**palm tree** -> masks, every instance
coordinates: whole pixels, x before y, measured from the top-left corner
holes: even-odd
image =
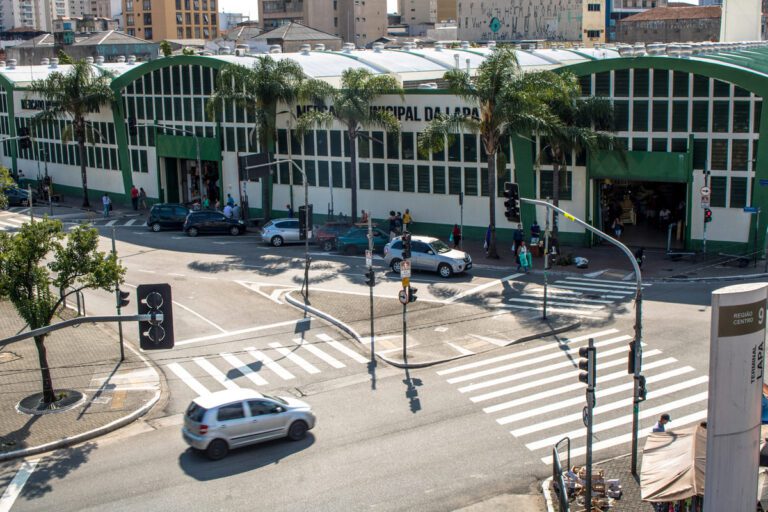
[[[498,259],[496,236],[496,201],[497,161],[503,141],[513,134],[530,133],[555,121],[545,104],[548,88],[544,73],[523,73],[513,50],[502,48],[494,51],[479,67],[476,78],[472,79],[469,73],[460,69],[453,69],[447,72],[444,77],[451,92],[479,110],[479,118],[459,114],[436,117],[423,133],[419,143],[419,149],[422,154],[442,150],[447,141],[452,142],[454,134],[462,130],[480,134],[481,142],[487,155],[488,167],[489,221],[491,234],[487,257]]]
[[[110,86],[113,75],[107,71],[95,68],[84,60],[79,60],[66,72],[53,72],[46,79],[32,81],[30,91],[44,101],[47,107],[34,117],[34,121],[38,123],[49,122],[60,119],[70,119],[72,124],[67,124],[62,134],[62,139],[65,144],[72,140],[77,141],[83,191],[83,207],[89,207],[86,166],[85,144],[104,138],[86,117],[89,113],[98,112],[102,106],[111,104],[116,98]]]
[[[287,104],[290,108],[294,102],[304,97],[312,97],[312,90],[322,87],[317,81],[308,79],[301,66],[296,61],[288,59],[276,60],[268,56],[259,56],[251,68],[236,64],[231,64],[222,68],[217,78],[215,90],[206,108],[209,117],[213,119],[220,115],[225,107],[243,109],[256,120],[251,133],[251,143],[254,147],[257,139],[262,152],[270,154],[275,152],[276,129],[278,109],[279,104]],[[270,176],[262,188],[262,209],[266,220],[271,219],[272,177]]]
[[[382,109],[371,108],[375,100],[385,94],[397,94],[404,98],[404,92],[396,78],[389,75],[376,75],[365,69],[347,69],[342,74],[340,90],[327,87],[324,95],[330,105],[328,109],[317,109],[304,113],[298,120],[297,127],[300,133],[319,125],[329,127],[336,121],[345,126],[349,142],[351,167],[351,200],[352,222],[357,221],[357,141],[358,137],[369,137],[362,132],[373,127],[381,128],[388,133],[398,133],[401,125],[395,115]]]
[[[568,165],[568,157],[573,154],[604,149],[612,149],[623,152],[615,134],[610,132],[613,125],[613,107],[607,99],[599,97],[582,98],[579,83],[576,76],[568,72],[558,74],[549,72],[549,108],[558,121],[548,125],[545,132],[548,142],[548,152],[553,164],[553,193],[552,202],[555,206],[559,206],[561,177],[565,177]],[[558,237],[556,215],[552,230],[554,238]]]

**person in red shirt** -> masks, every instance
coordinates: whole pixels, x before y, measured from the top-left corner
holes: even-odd
[[[134,211],[138,211],[139,197],[139,191],[133,184],[130,192],[132,204]]]

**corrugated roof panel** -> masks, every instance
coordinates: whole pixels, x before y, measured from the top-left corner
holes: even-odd
[[[456,61],[455,56],[458,55],[459,59],[459,64],[462,69],[466,69],[466,62],[468,58],[470,69],[477,69],[484,60],[484,56],[473,52],[453,49],[447,49],[437,50],[433,48],[424,48],[420,49],[409,50],[409,53],[420,55],[424,57],[447,67],[452,68],[456,66]]]
[[[350,54],[376,67],[382,68],[395,73],[407,73],[418,72],[439,71],[443,72],[447,70],[447,66],[429,60],[413,52],[395,51],[381,50],[383,51],[355,51]]]

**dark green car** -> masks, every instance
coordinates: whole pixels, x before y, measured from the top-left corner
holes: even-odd
[[[367,236],[368,232],[367,228],[354,228],[337,237],[336,246],[339,251],[346,254],[355,254],[362,253],[368,249],[368,240]],[[379,229],[373,229],[373,245],[375,253],[382,253],[384,247],[389,241],[389,236],[383,231]]]

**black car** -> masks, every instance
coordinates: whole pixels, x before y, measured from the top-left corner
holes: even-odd
[[[241,220],[228,218],[222,213],[218,211],[206,210],[201,211],[193,211],[189,213],[183,226],[183,231],[189,236],[195,237],[199,234],[220,233],[227,233],[236,236],[246,231],[245,223]]]
[[[1,192],[7,197],[8,201],[8,206],[29,206],[29,194],[27,190],[16,187],[10,187]],[[33,194],[33,203],[36,199],[34,192]]]
[[[186,218],[190,211],[188,208],[181,204],[173,203],[161,203],[153,205],[149,213],[147,221],[147,225],[153,232],[158,232],[164,229],[171,229],[180,230],[183,228]]]

